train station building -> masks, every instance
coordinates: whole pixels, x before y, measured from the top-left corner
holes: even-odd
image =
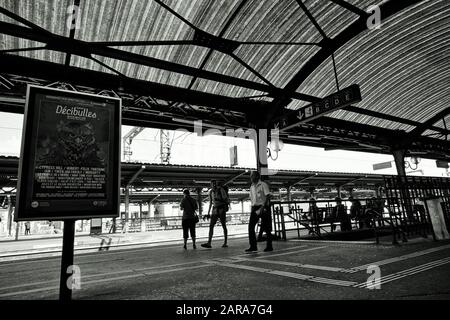
[[[153,0],[99,1],[85,0],[0,1],[0,299],[101,300],[247,300],[267,302],[281,300],[450,299],[450,285],[450,141],[450,2],[443,0],[290,0],[286,1],[226,0]],[[174,315],[208,312],[231,314],[274,312],[268,303],[252,311],[245,308],[213,310],[177,305]],[[34,270],[43,271],[36,281]]]

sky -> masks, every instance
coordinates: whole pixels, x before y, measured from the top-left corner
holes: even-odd
[[[397,174],[392,155],[376,154],[341,150],[325,151],[324,149],[284,144],[283,149],[279,152],[277,160],[269,160],[269,168],[278,169],[335,172],[388,174]],[[256,163],[253,140],[214,135],[204,136],[198,136],[194,133],[171,131],[171,136],[173,140],[170,164],[213,166],[230,166],[230,147],[237,146],[238,152],[238,167],[255,168]],[[0,142],[0,155],[19,156],[21,141],[23,115],[0,112],[0,134],[2,138]],[[131,162],[160,163],[159,151],[160,153],[159,130],[148,128],[143,131],[133,140]],[[447,171],[436,167],[435,160],[422,159],[415,170],[408,168],[407,173],[411,175],[440,176],[447,176]],[[392,168],[373,171],[373,164],[392,161]],[[129,131],[131,127],[122,126],[122,137]],[[122,154],[122,160],[126,160]]]

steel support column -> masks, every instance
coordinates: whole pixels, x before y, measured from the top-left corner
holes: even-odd
[[[399,150],[393,150],[392,152],[394,159],[397,171],[397,174],[401,180],[402,181],[404,181],[406,176],[405,161],[406,150],[402,149],[397,149]]]

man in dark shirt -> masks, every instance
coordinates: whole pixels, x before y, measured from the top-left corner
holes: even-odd
[[[223,186],[219,185],[216,180],[211,180],[211,189],[209,194],[210,202],[208,213],[205,218],[211,218],[210,222],[208,242],[201,245],[202,247],[207,248],[212,248],[211,244],[215,226],[218,220],[220,220],[223,229],[224,237],[224,242],[222,246],[224,248],[228,247],[227,242],[227,237],[228,233],[226,223],[226,216],[227,208],[230,203],[227,193]],[[212,208],[212,214],[210,214]]]
[[[196,224],[196,215],[195,213],[198,208],[197,202],[190,196],[190,192],[187,189],[183,191],[184,197],[180,204],[180,209],[183,210],[182,223],[184,243],[184,248],[186,251],[187,247],[188,232],[190,231],[191,238],[193,243],[193,248],[196,249],[196,236],[195,232]]]

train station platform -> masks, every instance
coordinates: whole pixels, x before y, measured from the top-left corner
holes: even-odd
[[[86,253],[76,252],[74,263],[80,268],[80,289],[74,291],[74,300],[108,299],[157,300],[196,300],[200,305],[203,300],[289,300],[366,299],[450,299],[450,275],[448,271],[450,260],[450,241],[433,242],[429,239],[420,239],[399,245],[381,244],[377,245],[367,242],[344,242],[292,240],[274,242],[274,252],[263,252],[264,244],[259,244],[259,251],[250,255],[243,252],[249,245],[246,237],[230,239],[228,248],[221,248],[221,239],[213,240],[213,249],[200,248],[193,250],[190,241],[185,251],[179,243],[167,243],[156,246],[150,245],[139,248],[122,248],[115,250]],[[0,299],[8,300],[35,299],[58,299],[60,257],[48,257],[28,260],[0,262]],[[367,284],[375,284],[374,289],[367,288]],[[377,267],[379,272],[373,272]],[[379,278],[369,278],[374,275]]]
[[[86,233],[78,234],[75,238],[75,254],[80,253],[105,251],[118,249],[154,246],[159,246],[167,244],[180,244],[183,242],[181,229],[165,230],[148,232],[122,233],[91,235]],[[56,234],[54,235],[35,235],[23,236],[18,240],[8,240],[0,241],[0,261],[21,260],[40,257],[61,256],[62,240],[62,234]],[[228,225],[229,239],[247,236],[247,225]],[[198,227],[196,230],[198,244],[207,240],[209,229],[208,227]],[[214,231],[214,239],[223,239],[223,231],[221,227],[216,227]]]

